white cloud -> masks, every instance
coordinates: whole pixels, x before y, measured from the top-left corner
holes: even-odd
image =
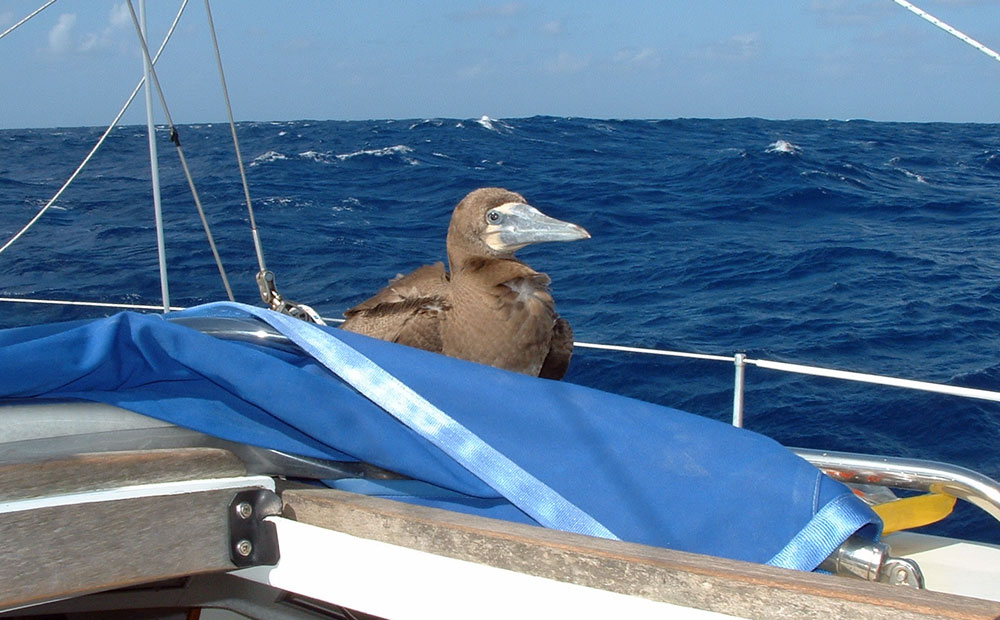
[[[66,52],[70,49],[72,40],[72,32],[76,19],[76,14],[61,14],[58,19],[56,25],[49,31],[48,35],[49,51],[56,54],[61,54]]]
[[[107,47],[106,43],[97,35],[93,33],[87,33],[83,38],[83,40],[79,46],[78,50],[84,53]]]
[[[117,32],[130,27],[132,23],[130,12],[124,3],[119,3],[114,6],[109,14],[107,23],[100,32],[87,32],[80,35],[75,34],[76,14],[61,14],[56,25],[49,31],[49,51],[54,54],[64,54],[70,52],[89,53],[110,48],[114,45]]]
[[[115,5],[112,9],[109,21],[110,28],[119,28],[132,26],[132,19],[129,10],[125,3],[121,3]]]
[[[620,50],[614,55],[613,59],[616,64],[635,69],[642,68],[655,68],[660,66],[661,62],[661,57],[659,53],[656,49],[647,47],[640,49],[628,48]]]
[[[566,52],[562,52],[557,56],[547,61],[543,64],[543,68],[546,72],[553,73],[577,73],[584,70],[589,66],[590,62],[589,58],[577,56]]]

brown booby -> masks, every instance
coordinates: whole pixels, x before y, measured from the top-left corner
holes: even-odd
[[[442,263],[424,266],[407,275],[397,277],[375,296],[345,312],[344,329],[382,339],[526,374],[559,380],[566,373],[573,348],[573,333],[568,322],[555,313],[549,277],[514,258],[514,252],[530,244],[551,241],[571,241],[591,237],[581,226],[549,217],[527,203],[521,195],[501,188],[482,188],[469,193],[454,209],[447,235],[448,272]]]

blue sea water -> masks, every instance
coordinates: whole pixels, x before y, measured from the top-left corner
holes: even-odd
[[[593,239],[525,248],[519,257],[550,276],[558,311],[573,324],[577,340],[789,361],[988,389],[1000,390],[1000,207],[1000,125],[815,121],[701,120],[624,121],[539,117],[523,119],[241,123],[238,129],[263,249],[283,294],[336,317],[399,273],[445,258],[444,238],[452,206],[476,186],[498,185],[520,192],[544,212],[586,226]],[[117,128],[89,167],[39,223],[0,257],[0,296],[158,304],[160,297],[144,128]],[[1000,404],[751,369],[747,369],[746,426],[789,445],[926,458],[958,463],[1000,479]],[[733,365],[577,349],[567,380],[728,421],[732,405]],[[180,137],[238,301],[257,304],[256,259],[228,127],[221,125],[181,126]],[[0,244],[21,228],[62,184],[100,135],[100,128],[0,130]],[[171,299],[181,306],[222,299],[224,292],[186,183],[164,130],[159,132]],[[0,327],[107,314],[105,310],[1,304]],[[961,507],[956,522],[929,528],[1000,543],[1000,526],[974,508]]]

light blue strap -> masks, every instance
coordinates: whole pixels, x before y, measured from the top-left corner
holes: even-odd
[[[231,302],[218,302],[200,306],[196,311],[237,310],[265,321],[362,394],[443,451],[543,526],[610,539],[618,539],[606,527],[509,459],[357,350],[315,326],[300,320],[268,310]]]
[[[786,546],[773,557],[767,564],[785,568],[809,571],[816,569],[840,544],[863,527],[871,523],[871,510],[865,510],[863,503],[852,495],[845,493],[823,506]]]

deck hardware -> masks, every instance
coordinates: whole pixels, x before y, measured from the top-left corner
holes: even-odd
[[[275,526],[264,519],[269,516],[280,515],[283,501],[274,493],[263,488],[238,492],[229,505],[230,559],[238,567],[276,564],[280,556]]]
[[[236,506],[236,510],[239,517],[243,519],[248,519],[252,514],[252,506],[247,502],[241,502]]]
[[[235,548],[235,549],[238,554],[243,557],[248,557],[251,553],[253,549],[252,543],[245,539],[238,541]]]
[[[298,318],[311,323],[322,325],[326,324],[316,311],[307,305],[294,302],[286,299],[277,291],[274,273],[269,270],[261,270],[256,276],[262,300],[271,310]]]
[[[895,585],[904,585],[920,589],[925,587],[924,577],[918,565],[912,559],[891,557],[886,559],[879,573],[878,581]]]
[[[872,542],[860,536],[853,536],[847,540],[818,567],[838,575],[855,577],[869,581],[908,586],[920,589],[924,588],[924,578],[918,565],[911,559],[891,557],[889,545],[879,542]]]

